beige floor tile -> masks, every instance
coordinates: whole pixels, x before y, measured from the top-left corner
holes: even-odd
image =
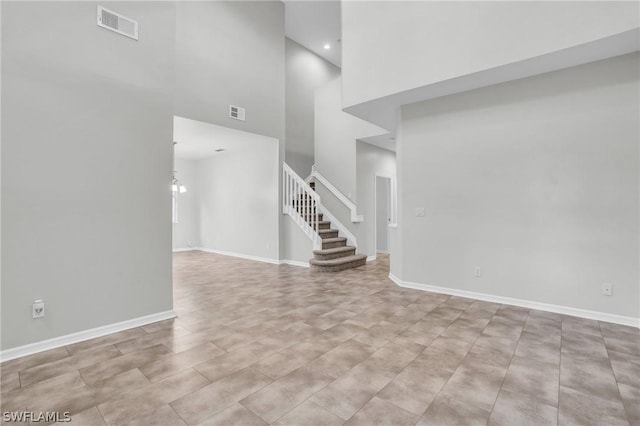
[[[539,401],[557,408],[560,376],[560,369],[558,365],[537,360],[533,358],[524,358],[515,356],[512,360],[503,383],[502,390],[527,396],[533,401]]]
[[[346,393],[339,389],[328,386],[308,399],[317,405],[322,407],[339,417],[345,421],[352,417],[357,412],[376,394],[373,392],[359,389]]]
[[[68,425],[97,426],[105,426],[106,424],[100,413],[96,407],[92,407],[81,412],[77,414],[71,415],[71,422],[58,422],[53,425],[57,426]]]
[[[552,341],[547,340],[543,337],[527,332],[523,332],[521,337],[517,345],[515,355],[527,359],[534,359],[559,366],[561,353],[561,344],[560,339]]]
[[[174,341],[178,341],[183,337],[193,335],[193,333],[183,328],[184,327],[174,326],[176,327],[165,328],[161,328],[151,333],[147,333],[115,344],[115,345],[121,353],[126,354],[150,347],[158,344],[162,344],[166,346],[170,349]]]
[[[459,402],[475,406],[489,412],[494,404],[506,373],[506,368],[497,367],[489,364],[470,363],[464,362],[456,369],[441,392],[451,395],[455,395]]]
[[[376,425],[413,426],[416,422],[419,416],[411,413],[398,407],[387,401],[374,397],[344,425],[351,425],[349,426],[360,425],[365,426]]]
[[[193,367],[210,381],[214,382],[224,377],[244,369],[254,363],[268,357],[277,351],[275,347],[258,342],[253,342],[240,347],[235,350],[222,355]]]
[[[515,425],[522,426],[557,425],[557,406],[548,405],[543,403],[539,400],[533,399],[528,395],[513,393],[503,390],[500,393],[493,408],[488,424],[492,426],[510,426]]]
[[[303,425],[324,426],[339,426],[344,424],[344,420],[327,410],[314,403],[307,400],[286,414],[273,424],[277,426],[299,426]]]
[[[129,392],[146,386],[150,383],[139,370],[135,369],[120,374],[105,380],[97,382],[92,385],[69,391],[61,389],[47,401],[35,401],[30,407],[35,410],[64,412],[67,411],[74,415],[82,412],[88,409],[118,396],[125,392]]]
[[[619,398],[619,393],[617,383],[609,360],[587,360],[580,358],[576,358],[564,356],[562,358],[560,372],[560,385],[580,392],[581,393],[596,396],[607,399],[614,399]]]
[[[415,426],[449,426],[486,425],[490,415],[490,411],[485,410],[476,406],[462,401],[454,394],[441,392],[435,399],[424,414],[420,418]]]
[[[352,340],[350,340],[337,346],[328,352],[314,360],[309,365],[316,370],[321,371],[334,378],[339,376],[352,368],[359,363],[367,358],[376,351],[375,347]]]
[[[66,348],[71,355],[88,350],[92,350],[101,347],[113,345],[117,345],[118,343],[133,339],[138,338],[147,334],[143,329],[138,327],[120,332],[111,334],[70,345],[66,347]]]
[[[197,424],[201,422],[232,405],[249,395],[253,394],[271,383],[271,379],[250,368],[246,368],[236,373],[228,376],[201,388],[194,392],[186,395],[170,404],[177,414],[189,424]]]
[[[14,393],[20,389],[20,385],[19,374],[18,372],[3,374],[0,379],[0,389],[1,387],[0,396],[1,394],[0,401],[4,400]]]
[[[129,370],[140,367],[144,365],[172,354],[170,350],[163,345],[156,345],[141,350],[117,357],[112,358],[79,370],[84,381],[90,384],[103,380]]]
[[[266,426],[267,424],[258,416],[240,404],[236,403],[198,424],[198,426],[226,426],[230,425],[249,426]]]
[[[185,426],[187,425],[172,409],[169,405],[163,405],[147,415],[139,417],[126,424],[128,426]]]
[[[61,388],[70,391],[86,386],[78,371],[72,371],[67,373],[44,380],[22,388],[8,398],[3,398],[2,405],[3,410],[13,410],[33,404],[37,404],[41,401],[45,401],[50,399],[52,394],[56,394]]]
[[[97,406],[103,417],[108,424],[125,424],[138,417],[148,415],[161,406],[176,400],[205,386],[210,382],[192,369],[186,370],[168,378],[130,392],[126,392],[117,397]]]
[[[608,357],[607,349],[604,343],[604,339],[599,335],[585,334],[574,332],[575,333],[563,331],[561,352],[563,356],[569,356],[573,358],[581,358],[587,360],[593,360],[595,359],[606,360]]]
[[[613,351],[608,351],[610,361],[616,380],[620,383],[628,384],[636,387],[640,376],[640,357],[636,357],[626,354]]]
[[[307,367],[299,369],[281,378],[257,392],[240,401],[243,405],[259,416],[268,423],[272,423],[293,408],[318,391],[323,388],[331,382],[334,378],[327,374]]]
[[[20,379],[22,386],[26,386],[54,377],[90,366],[97,364],[103,361],[122,356],[122,354],[113,346],[106,346],[91,350],[83,351],[77,354],[50,362],[34,366],[20,372]]]
[[[636,357],[640,358],[640,337],[618,337],[604,336],[604,342],[606,347],[608,351],[615,351],[620,353],[624,353]]]
[[[67,351],[66,347],[61,347],[8,361],[3,362],[0,366],[0,373],[3,377],[8,374],[19,372],[31,368],[54,362],[70,356],[69,352]]]
[[[508,367],[515,353],[516,347],[518,342],[511,339],[506,339],[498,337],[488,336],[483,335],[478,338],[468,353],[467,358],[481,363],[485,363],[503,367]]]
[[[586,394],[562,386],[560,386],[558,424],[561,425],[599,425],[616,426],[629,425],[623,403],[620,398],[608,400]]]
[[[170,376],[178,372],[197,365],[216,357],[227,353],[212,343],[206,343],[196,347],[176,354],[172,354],[162,357],[158,360],[147,363],[140,367],[140,370],[150,381],[155,382]]]
[[[448,369],[444,367],[435,367],[427,363],[424,358],[415,360],[411,363],[386,386],[376,396],[410,412],[419,415],[423,413],[450,378],[453,373],[453,369]]]
[[[636,383],[636,386],[621,383],[619,385],[619,389],[628,419],[632,425],[640,425],[640,383]]]
[[[263,425],[270,422],[309,425],[327,420],[330,425],[348,421],[374,424],[388,422],[392,412],[397,423],[412,419],[420,424],[456,425],[493,423],[553,424],[554,411],[561,424],[639,424],[640,331],[634,328],[539,311],[398,287],[388,279],[389,258],[385,255],[356,270],[332,274],[316,273],[305,268],[267,264],[195,251],[174,255],[174,306],[176,318],[0,364],[3,408],[12,406],[22,410],[68,412],[85,424],[164,423]]]
[[[315,358],[315,354],[312,352],[299,352],[290,348],[287,348],[283,350],[257,362],[251,365],[253,369],[275,380],[286,375],[308,363]]]

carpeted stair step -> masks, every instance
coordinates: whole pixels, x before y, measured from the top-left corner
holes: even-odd
[[[311,259],[309,262],[313,271],[324,272],[337,272],[362,266],[366,264],[366,255],[361,254],[342,257],[336,259],[326,260]]]
[[[338,236],[338,230],[332,229],[319,229],[318,232],[319,235],[323,240],[333,238],[337,238]]]
[[[346,243],[347,239],[343,237],[339,237],[335,238],[332,238],[322,239],[322,248],[323,250],[328,249],[347,246],[346,245]]]
[[[325,229],[330,229],[331,222],[329,221],[322,221],[322,220],[318,222],[318,229],[322,230]]]
[[[356,247],[350,246],[345,246],[322,250],[313,250],[314,259],[319,260],[328,260],[355,255]]]

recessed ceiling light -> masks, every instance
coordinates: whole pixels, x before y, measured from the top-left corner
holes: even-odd
[[[324,43],[324,49],[329,50],[331,48],[330,44],[326,43],[325,45]]]

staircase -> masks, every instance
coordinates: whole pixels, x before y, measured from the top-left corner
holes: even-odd
[[[356,247],[347,245],[347,239],[339,236],[339,231],[331,228],[331,222],[323,220],[323,214],[318,212],[317,217],[318,223],[317,232],[321,239],[321,249],[313,250],[314,258],[309,260],[312,270],[322,272],[337,272],[362,266],[366,264],[366,255],[356,254]],[[304,218],[311,226],[316,218],[313,211],[310,216]],[[304,196],[300,196],[297,206],[304,205]],[[315,183],[312,182],[308,185],[315,191]]]
[[[284,177],[283,185],[285,192],[284,200],[285,210],[312,240],[316,249],[313,252],[314,258],[309,260],[312,271],[325,272],[337,272],[362,266],[366,264],[366,255],[356,254],[356,247],[347,245],[347,239],[339,236],[339,231],[331,228],[331,222],[324,220],[323,214],[319,212],[320,201],[318,196],[315,192],[315,182],[308,184],[286,165],[283,165]]]

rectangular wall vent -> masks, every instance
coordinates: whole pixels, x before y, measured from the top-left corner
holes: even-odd
[[[101,6],[98,6],[97,11],[97,25],[101,27],[118,33],[133,39],[138,40],[138,22],[123,16],[119,14],[108,10]]]
[[[229,117],[235,119],[243,121],[245,121],[245,109],[237,106],[230,105],[229,108]]]

